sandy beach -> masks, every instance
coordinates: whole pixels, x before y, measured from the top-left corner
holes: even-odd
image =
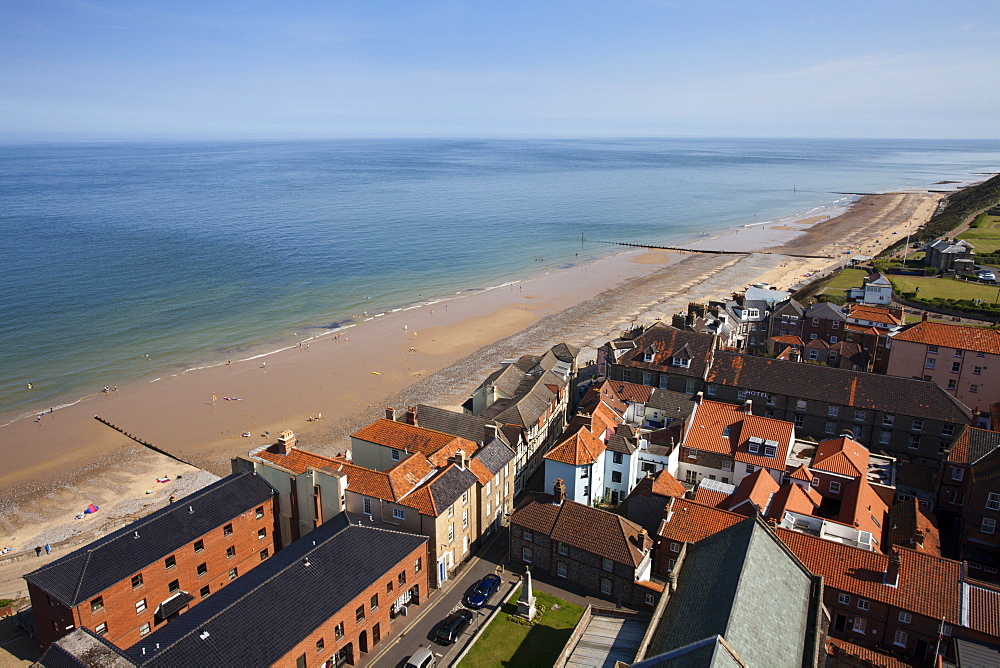
[[[344,450],[350,431],[380,416],[385,406],[423,403],[455,407],[505,358],[540,352],[561,340],[582,347],[581,361],[594,359],[596,347],[632,323],[667,320],[691,301],[723,297],[760,280],[785,289],[846,262],[845,250],[871,255],[928,220],[941,195],[914,192],[864,196],[842,215],[743,228],[697,243],[696,247],[747,252],[735,255],[710,255],[636,249],[567,269],[553,269],[531,280],[429,306],[387,314],[349,328],[258,359],[135,382],[34,420],[28,418],[0,428],[0,450],[6,464],[0,477],[0,533],[19,556],[41,542],[58,542],[163,504],[170,492],[155,483],[157,475],[182,476],[192,484],[228,473],[230,458],[273,440],[281,429],[297,431],[301,447],[324,453]],[[33,558],[14,562],[0,558],[0,590],[17,586],[10,574],[36,567]],[[72,519],[87,503],[103,501],[101,520],[84,523]],[[177,460],[155,453],[99,421],[95,416],[173,455]],[[785,253],[823,255],[827,258],[790,258]]]

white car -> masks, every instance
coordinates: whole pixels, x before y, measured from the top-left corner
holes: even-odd
[[[994,281],[996,280],[995,276],[993,272],[988,270],[981,270],[977,272],[977,276],[980,280],[989,281]]]

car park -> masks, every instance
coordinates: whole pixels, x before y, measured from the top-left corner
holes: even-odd
[[[435,634],[435,641],[440,644],[445,645],[449,645],[455,642],[469,625],[473,618],[473,614],[470,610],[461,609],[453,612],[442,622]]]
[[[466,603],[471,609],[478,610],[488,603],[489,599],[498,591],[501,583],[501,578],[495,574],[488,574],[477,583],[467,597]]]

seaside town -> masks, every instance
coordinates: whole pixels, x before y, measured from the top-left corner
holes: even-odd
[[[951,192],[863,196],[842,216],[810,221],[755,250],[738,244],[629,251],[657,280],[638,275],[581,299],[572,316],[520,320],[491,336],[511,342],[529,325],[549,337],[545,345],[497,356],[475,336],[437,364],[409,361],[441,345],[429,323],[435,312],[391,321],[394,353],[363,361],[355,381],[397,383],[375,403],[352,412],[317,393],[309,417],[259,419],[251,432],[246,411],[227,423],[213,416],[225,448],[178,447],[157,434],[184,430],[179,414],[141,430],[122,408],[128,388],[83,405],[75,422],[70,410],[38,416],[39,434],[60,421],[129,442],[133,460],[155,462],[137,476],[127,508],[104,504],[94,480],[74,487],[96,495],[72,512],[22,523],[0,557],[5,657],[40,666],[401,666],[601,666],[1000,666],[1000,311],[1000,176]],[[260,362],[226,364],[215,371],[245,375],[201,410],[256,411],[254,388],[322,348],[317,341]],[[627,305],[607,330],[581,330],[580,311],[599,318],[607,301]],[[329,354],[347,354],[355,343],[335,337],[321,342]],[[698,281],[686,261],[717,261]],[[522,289],[509,288],[500,297],[520,300]]]

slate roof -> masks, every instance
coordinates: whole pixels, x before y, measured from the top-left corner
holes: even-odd
[[[866,447],[846,436],[821,441],[818,446],[812,462],[811,468],[852,477],[866,477],[867,473],[870,453]]]
[[[910,325],[905,327],[892,338],[896,341],[904,341],[917,343],[1000,355],[1000,330],[968,326],[947,324],[934,322],[928,320]]]
[[[655,388],[652,393],[649,400],[646,405],[651,408],[665,411],[667,416],[671,416],[676,419],[686,419],[691,413],[696,405],[692,396],[685,393],[662,389]]]
[[[888,566],[889,557],[878,552],[855,547],[790,530],[779,528],[777,534],[806,566],[811,572],[824,577],[824,586],[936,619],[945,618],[946,623],[959,625],[961,611],[960,592],[962,562],[927,555],[904,547],[896,548],[901,560],[898,586],[892,587],[884,584],[884,574]]]
[[[544,455],[544,459],[568,464],[574,466],[579,466],[596,463],[605,449],[605,445],[599,440],[585,427],[581,427],[572,434],[554,446]]]
[[[473,462],[481,462],[493,477],[501,470],[514,458],[515,454],[511,448],[498,438],[494,438],[478,450],[473,458]]]
[[[477,443],[482,443],[485,437],[486,431],[485,426],[493,422],[482,417],[453,411],[429,405],[420,404],[416,408],[416,422],[418,426],[447,434],[464,438]]]
[[[635,348],[622,354],[618,363],[629,367],[661,371],[668,370],[673,374],[701,378],[709,364],[715,340],[712,335],[679,330],[662,323],[657,323],[649,328],[634,340]],[[689,367],[672,366],[673,354],[682,350],[686,345],[692,356]],[[651,347],[655,352],[652,362],[643,362],[644,355]]]
[[[511,515],[510,522],[588,552],[634,568],[639,567],[654,542],[647,536],[639,548],[639,537],[641,526],[619,515],[568,500],[558,505],[553,504],[554,496],[546,494],[533,493],[527,495],[524,501]]]
[[[968,465],[974,464],[988,454],[1000,447],[1000,432],[977,428],[970,426],[964,426],[953,442],[948,457],[948,461]]]
[[[560,360],[566,362],[573,362],[579,355],[581,349],[577,347],[564,342],[562,342],[555,345],[551,348],[551,352]]]
[[[649,475],[640,479],[619,506],[618,510],[624,517],[646,528],[650,534],[654,534],[663,516],[663,511],[669,497],[682,496],[686,493],[686,488],[673,477],[665,468],[654,477]]]
[[[821,606],[815,579],[756,516],[745,519],[733,526],[691,546],[677,575],[677,589],[669,598],[659,622],[648,635],[650,642],[644,658],[653,666],[657,656],[720,635],[747,666],[797,667],[811,664],[816,618]],[[714,665],[688,661],[677,665]]]
[[[968,424],[973,416],[971,410],[933,382],[909,378],[895,377],[818,365],[762,358],[726,351],[717,351],[706,382],[846,406],[960,424]]]
[[[615,452],[628,455],[632,454],[637,450],[637,446],[631,441],[618,433],[614,433],[608,438],[606,444],[606,449]]]
[[[423,486],[430,493],[432,505],[428,508],[421,502],[416,499],[413,500],[414,506],[425,515],[436,516],[442,513],[478,481],[475,475],[469,468],[463,469],[455,464],[451,464]],[[407,504],[408,499],[404,498],[401,503]]]
[[[274,664],[322,624],[337,614],[374,583],[388,575],[394,576],[400,562],[427,541],[427,537],[352,524],[343,513],[329,520],[208,598],[128,649],[127,653],[137,665],[153,668],[204,665],[227,666],[261,666]]]
[[[829,302],[817,302],[808,307],[804,314],[804,318],[817,318],[829,320],[845,321],[846,317],[843,307]]]
[[[242,514],[258,507],[274,496],[275,492],[263,479],[250,472],[229,475],[155,512],[23,576],[27,581],[69,607],[74,607],[96,596],[113,585],[129,578],[148,566],[161,560],[213,530],[223,526]]]

